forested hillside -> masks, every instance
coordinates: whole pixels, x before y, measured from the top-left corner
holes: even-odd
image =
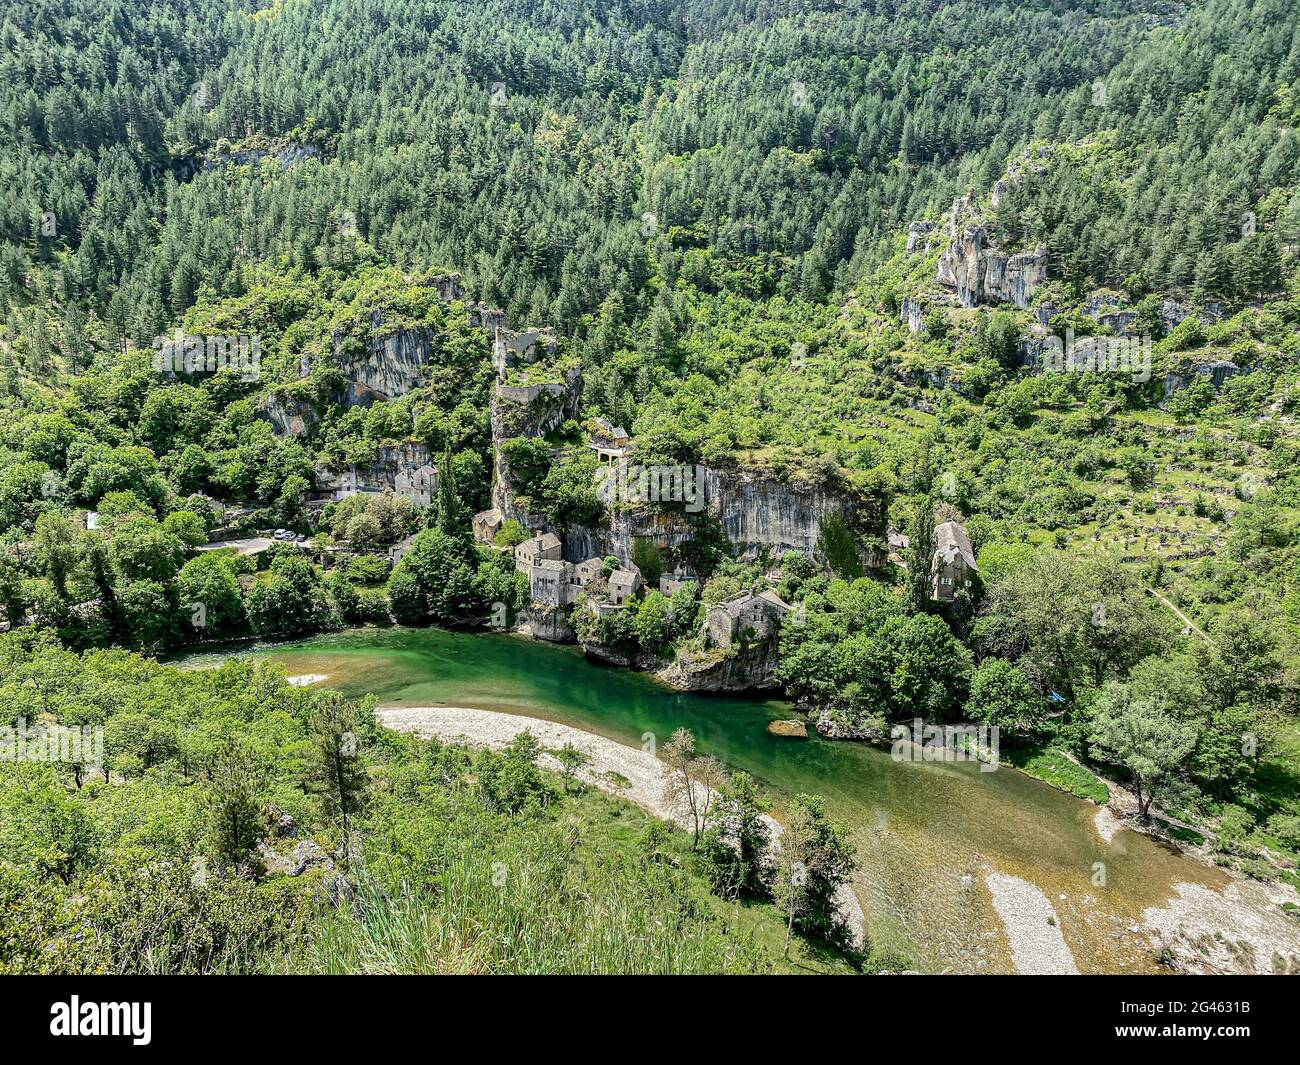
[[[1086,795],[1107,790],[1086,768],[1138,779],[1134,728],[1172,753],[1139,797],[1224,838],[1219,857],[1271,878],[1297,858],[1300,665],[1300,135],[1300,28],[1292,0],[482,0],[8,0],[0,17],[0,602],[9,636],[0,653],[0,686],[14,693],[49,663],[58,697],[20,712],[116,726],[119,759],[92,793],[51,775],[11,782],[0,801],[27,812],[50,789],[70,790],[61,855],[29,852],[0,899],[34,876],[61,908],[81,905],[74,887],[94,883],[91,907],[134,907],[133,885],[113,886],[114,848],[134,840],[175,879],[233,817],[312,790],[313,722],[335,705],[234,666],[209,681],[183,680],[109,646],[154,654],[195,642],[397,623],[494,624],[527,608],[531,587],[509,554],[531,532],[587,537],[620,517],[596,495],[593,426],[626,428],[638,462],[706,467],[735,486],[830,501],[805,552],[731,542],[708,514],[681,545],[648,543],[596,560],[602,582],[634,557],[648,584],[632,609],[576,623],[578,640],[655,668],[704,647],[707,610],[744,592],[777,591],[796,610],[768,664],[788,697],[843,735],[870,736],[911,717],[1001,723],[1031,769],[1053,759]],[[390,815],[420,766],[442,773],[430,804],[468,814],[448,848],[464,847],[517,811],[470,780],[498,763],[369,734],[374,790]],[[657,940],[625,967],[770,969],[774,960],[717,932],[699,866],[626,897],[604,880],[611,906],[684,920],[691,936],[675,959]],[[163,969],[282,966],[300,901],[261,887],[256,928],[223,929],[204,959],[168,955]],[[256,372],[158,372],[164,337],[256,339]],[[935,524],[960,521],[981,581],[941,609],[926,595]],[[547,784],[526,751],[516,761],[537,820],[518,830],[543,858],[564,843]],[[126,676],[146,686],[153,707],[193,698],[200,708],[156,735],[113,701]],[[266,749],[236,751],[235,794],[214,784],[220,744],[191,752],[179,737],[196,727],[227,738],[251,726]],[[1078,340],[1129,343],[1141,366],[1051,365]],[[385,832],[378,814],[364,829],[396,885],[415,820]],[[130,944],[104,942],[101,910],[78,966],[118,969]],[[298,815],[337,847],[347,834],[316,797]],[[432,490],[393,494],[396,455],[410,455]],[[511,521],[475,544],[469,517],[505,500]],[[656,864],[656,839],[638,850],[613,832],[617,863]],[[699,587],[660,594],[656,577],[689,563]],[[219,537],[275,534],[270,548],[209,550]],[[127,818],[125,790],[140,789],[149,825]],[[555,409],[502,408],[503,387]],[[67,910],[65,948],[78,943],[79,913]],[[161,831],[174,801],[184,839]],[[596,946],[554,964],[590,967]],[[221,686],[252,692],[223,709]],[[503,343],[529,353],[506,366]]]

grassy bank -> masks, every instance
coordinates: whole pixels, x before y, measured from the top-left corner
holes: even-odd
[[[662,825],[628,802],[590,791],[565,796],[549,817],[505,825],[494,819],[457,818],[444,826],[438,875],[431,880],[407,879],[389,855],[379,856],[377,873],[365,879],[358,906],[327,915],[296,949],[267,966],[280,971],[317,974],[452,973],[852,973],[848,959],[825,945],[797,937],[788,960],[782,957],[784,926],[780,912],[766,903],[731,904],[713,895],[695,866],[689,835]]]
[[[1088,769],[1069,758],[1063,751],[1049,747],[1016,747],[1002,750],[1000,757],[1003,762],[1059,789],[1103,805],[1109,801],[1109,791],[1106,784]]]

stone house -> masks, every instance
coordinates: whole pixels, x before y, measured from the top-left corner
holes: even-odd
[[[589,585],[603,575],[603,559],[593,557],[579,563],[570,564],[566,576],[566,580],[569,586],[575,590],[572,594],[572,601],[576,600],[579,594],[587,589]]]
[[[394,490],[397,495],[402,496],[421,506],[430,506],[437,492],[438,476],[436,469],[430,463],[418,466],[403,467],[394,475]]]
[[[931,598],[937,601],[951,602],[960,590],[970,590],[977,569],[972,547],[964,527],[956,521],[949,521],[938,526],[935,531],[936,546],[931,569]]]
[[[504,522],[503,516],[500,510],[496,508],[492,508],[474,515],[471,521],[474,540],[485,543],[492,543],[496,535],[500,530]]]
[[[642,579],[638,570],[634,568],[618,568],[611,573],[607,581],[608,595],[608,600],[611,605],[617,607],[625,606],[635,594],[642,584]]]
[[[629,449],[630,436],[624,428],[613,425],[606,419],[597,416],[594,420],[596,428],[591,435],[591,441],[587,446],[596,451],[598,460],[602,462],[615,463],[622,459]]]
[[[418,532],[410,535],[390,547],[387,553],[391,564],[395,567],[410,550],[414,541],[419,534]]]
[[[669,597],[681,588],[698,583],[698,578],[692,573],[680,571],[670,574],[662,574],[659,580],[659,590],[661,594]]]
[[[528,568],[530,599],[535,602],[554,606],[563,603],[566,565],[563,561],[547,558],[540,558]]]
[[[553,606],[567,605],[576,602],[589,585],[603,574],[603,563],[601,559],[593,558],[580,563],[569,563],[552,559],[541,559],[529,568],[530,599],[535,602]]]
[[[706,614],[705,630],[712,642],[719,647],[730,648],[742,641],[753,642],[765,641],[776,636],[783,618],[792,608],[773,591],[769,589],[755,595],[750,592],[743,592],[710,608]]]
[[[521,542],[515,549],[515,559],[516,569],[526,573],[538,562],[544,560],[562,560],[562,543],[554,533],[546,533]]]

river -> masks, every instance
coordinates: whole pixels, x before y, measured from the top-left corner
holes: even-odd
[[[888,751],[857,743],[773,737],[767,723],[792,714],[783,701],[678,693],[642,674],[592,664],[577,649],[536,642],[516,635],[400,629],[357,630],[252,650],[280,662],[289,675],[318,674],[350,696],[374,693],[383,705],[476,707],[532,715],[572,725],[636,746],[651,732],[661,744],[677,727],[692,729],[700,749],[760,778],[774,796],[778,817],[782,801],[799,792],[817,792],[850,828],[861,862],[854,886],[867,914],[873,942],[900,950],[923,972],[1013,972],[1007,940],[984,883],[984,874],[997,871],[1029,880],[1046,894],[1081,972],[1157,972],[1141,923],[1144,908],[1163,905],[1181,881],[1221,890],[1228,876],[1140,833],[1122,830],[1107,844],[1093,825],[1097,807],[1008,768],[983,773],[977,764],[894,761]]]

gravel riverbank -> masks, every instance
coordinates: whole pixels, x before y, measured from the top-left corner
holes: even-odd
[[[984,877],[996,911],[1003,924],[1010,946],[1013,965],[1018,973],[1037,975],[1077,975],[1079,971],[1074,958],[1063,937],[1055,911],[1049,899],[1036,885],[1017,877],[1000,873],[987,873]]]

